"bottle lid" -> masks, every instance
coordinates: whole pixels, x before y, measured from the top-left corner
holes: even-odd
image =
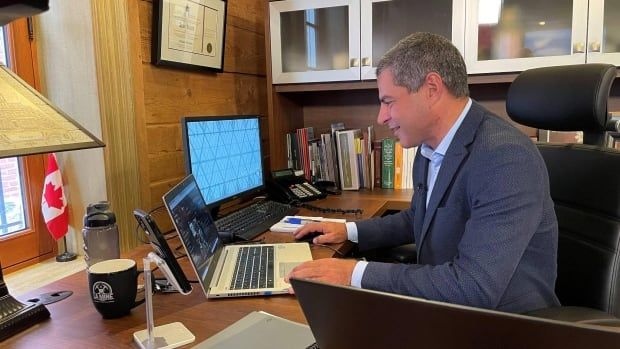
[[[89,204],[86,209],[86,214],[89,214],[93,212],[105,212],[110,211],[110,206],[109,202],[105,201],[100,201],[98,202]]]
[[[84,216],[84,227],[102,227],[111,225],[116,223],[115,213],[109,212],[92,212]]]

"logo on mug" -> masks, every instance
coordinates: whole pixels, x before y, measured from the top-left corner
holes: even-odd
[[[115,301],[113,292],[112,287],[107,283],[102,281],[98,281],[93,284],[92,291],[93,297],[93,301],[97,302],[106,303]]]

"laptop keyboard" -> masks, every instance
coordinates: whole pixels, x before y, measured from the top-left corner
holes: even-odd
[[[230,289],[235,290],[267,288],[274,288],[274,246],[263,246],[259,245],[255,246],[240,247],[235,267],[235,271],[231,282]]]
[[[244,240],[250,240],[269,229],[274,224],[278,222],[287,215],[294,215],[299,209],[289,205],[273,201],[266,200],[252,204],[217,220],[215,223],[218,230],[232,233],[234,236]]]

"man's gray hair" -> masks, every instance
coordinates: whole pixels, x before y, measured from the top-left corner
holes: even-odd
[[[394,84],[407,88],[411,92],[417,92],[423,84],[426,77],[429,73],[434,72],[440,75],[449,92],[456,97],[462,97],[469,96],[466,67],[462,56],[456,47],[447,39],[437,34],[418,32],[410,35],[403,39],[386,53],[380,60],[377,65],[376,75],[379,76],[385,69],[390,69],[394,77]]]

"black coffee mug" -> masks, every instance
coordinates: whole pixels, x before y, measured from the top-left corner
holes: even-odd
[[[136,301],[137,291],[137,278],[140,272],[137,270],[136,261],[129,259],[111,259],[94,264],[88,268],[88,276],[91,299],[98,312],[106,319],[118,318],[129,314],[132,308],[143,303],[145,298]]]

